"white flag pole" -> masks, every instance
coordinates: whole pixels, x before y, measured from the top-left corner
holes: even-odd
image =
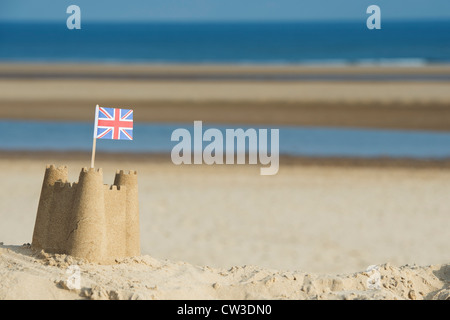
[[[92,155],[91,160],[91,168],[94,168],[95,156],[96,146],[97,134],[98,116],[99,105],[96,105],[95,114],[95,121],[93,139]]]

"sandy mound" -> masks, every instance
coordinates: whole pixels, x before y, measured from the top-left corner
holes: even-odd
[[[144,256],[117,261],[115,265],[101,265],[93,264],[64,255],[54,255],[33,251],[28,245],[18,246],[8,246],[0,245],[0,299],[419,299],[450,299],[450,264],[423,267],[411,266],[396,267],[389,264],[375,266],[373,271],[339,275],[310,274],[298,271],[282,271],[265,269],[254,266],[233,267],[227,270],[196,266],[183,262],[160,261],[149,256]],[[79,289],[72,289],[69,281],[68,267],[77,265],[80,271],[81,285]]]

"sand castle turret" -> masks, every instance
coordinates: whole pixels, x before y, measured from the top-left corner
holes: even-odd
[[[126,199],[127,197],[126,206],[126,238],[127,244],[126,246],[127,250],[125,254],[128,256],[135,256],[140,254],[140,239],[139,216],[135,213],[138,212],[138,196],[137,171],[131,171],[127,174],[122,170],[116,172],[115,180],[114,181],[114,185],[126,187]]]
[[[105,263],[110,263],[119,258],[140,255],[140,244],[137,174],[134,170],[127,173],[117,171],[113,185],[104,185],[102,170],[83,168],[80,174],[78,183],[71,184],[67,180],[68,172],[67,167],[56,167],[52,165],[46,168],[38,209],[32,243],[32,247],[36,249],[42,249],[48,252],[67,254],[94,262]]]
[[[50,217],[53,205],[53,193],[55,184],[58,180],[63,183],[67,182],[68,176],[68,168],[65,166],[57,168],[53,165],[47,166],[44,177],[38,209],[32,241],[33,245],[39,248],[47,248],[53,244],[50,244],[48,239],[49,234],[47,233],[53,228],[50,228],[50,222],[55,220]]]

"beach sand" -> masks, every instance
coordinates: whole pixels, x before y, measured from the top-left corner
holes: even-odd
[[[297,271],[283,271],[267,269],[254,266],[237,266],[227,269],[196,266],[185,262],[162,261],[148,256],[120,260],[114,265],[100,266],[73,259],[69,256],[33,252],[28,246],[6,246],[0,245],[0,299],[82,299],[105,300],[130,299],[134,300],[147,299],[181,299],[185,300],[200,299],[317,299],[324,300],[379,299],[412,300],[435,299],[441,300],[450,299],[449,277],[450,273],[450,264],[424,267],[410,266],[397,267],[389,264],[379,265],[375,275],[380,278],[380,287],[372,288],[370,283],[375,271],[336,275],[323,275]],[[67,267],[76,264],[79,269],[81,286],[74,288],[68,280]]]
[[[260,176],[258,165],[210,166],[175,166],[168,155],[97,154],[96,166],[103,168],[105,183],[111,185],[116,169],[138,170],[142,256],[118,261],[115,265],[102,266],[77,260],[69,256],[33,252],[27,244],[31,241],[44,171],[47,164],[69,165],[69,181],[77,181],[80,169],[89,165],[90,155],[85,153],[54,153],[42,152],[0,152],[0,299],[365,299],[450,299],[449,253],[450,249],[450,160],[426,161],[402,159],[319,159],[281,158],[279,174],[272,176]],[[75,121],[92,121],[94,104],[110,107],[133,107],[137,122],[184,122],[202,120],[208,124],[223,123],[258,125],[298,125],[450,131],[450,83],[445,81],[343,81],[273,81],[272,76],[361,76],[374,75],[437,76],[450,74],[450,67],[399,68],[359,67],[337,68],[296,67],[180,66],[40,65],[0,64],[0,119]],[[71,290],[67,287],[67,267],[78,264],[81,270],[81,289]],[[375,273],[364,271],[372,265],[377,265],[381,275],[378,289],[370,288],[368,281]]]
[[[41,65],[0,65],[0,118],[78,121],[91,121],[93,108],[97,103],[103,106],[129,106],[135,110],[137,122],[190,122],[197,120],[212,123],[333,126],[433,130],[450,131],[450,81],[417,80],[411,81],[391,81],[388,76],[401,74],[405,76],[445,76],[450,72],[448,66],[415,68],[375,67],[284,67],[192,66],[183,66]],[[276,81],[272,79],[274,75],[279,77],[294,76],[307,76],[303,81]],[[369,80],[344,80],[349,76],[367,76]],[[380,75],[387,77],[384,81],[373,81],[371,77]],[[324,76],[324,80],[318,81],[313,78]],[[338,81],[326,80],[328,76]]]
[[[322,299],[347,298],[426,298],[448,296],[449,272],[448,259],[450,232],[448,215],[450,205],[448,201],[450,172],[448,165],[403,163],[399,166],[387,161],[360,161],[350,165],[344,161],[339,165],[305,161],[287,161],[276,176],[259,176],[259,166],[175,166],[166,158],[111,156],[102,154],[97,164],[103,168],[106,183],[111,183],[116,169],[138,169],[139,185],[142,258],[111,266],[80,265],[88,288],[94,288],[94,297],[119,297],[164,298],[223,299],[248,298],[318,298]],[[59,284],[69,263],[64,256],[41,258],[20,244],[30,243],[45,164],[56,162],[69,165],[69,180],[76,181],[80,168],[88,164],[88,155],[43,155],[35,156],[1,154],[0,167],[3,173],[0,188],[0,239],[4,244],[0,257],[0,264],[9,268],[1,268],[0,297],[27,298],[70,298],[91,297],[87,292],[62,290]],[[367,277],[363,272],[371,265],[382,265],[383,285],[399,284],[380,290],[367,290],[364,284]],[[17,285],[24,285],[32,280],[36,291],[11,289]],[[56,261],[48,263],[48,259],[63,262],[59,269]]]

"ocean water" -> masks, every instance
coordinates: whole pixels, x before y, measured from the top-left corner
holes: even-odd
[[[311,127],[276,127],[280,129],[279,140],[280,154],[298,156],[335,157],[360,157],[364,158],[381,157],[423,159],[441,159],[450,157],[450,133],[440,133],[417,131],[379,130],[335,128]],[[0,120],[0,150],[17,150],[36,151],[41,150],[64,151],[90,151],[92,146],[93,132],[93,124],[82,122],[45,122]],[[178,128],[184,128],[190,131],[193,138],[193,123],[187,124],[163,124],[135,123],[134,128],[134,141],[97,140],[97,152],[150,153],[160,153],[165,154],[169,157],[172,149],[178,142],[171,141],[172,131]],[[215,127],[224,133],[227,128],[233,129],[238,128],[249,129],[244,127],[221,125]],[[212,127],[204,123],[203,130]],[[209,143],[204,141],[203,148]]]
[[[156,63],[230,63],[247,64],[260,63],[283,64],[297,63],[312,64],[363,64],[367,63],[388,64],[421,65],[431,63],[450,63],[450,21],[417,21],[397,22],[383,21],[382,30],[367,30],[365,19],[357,22],[336,22],[230,23],[136,23],[132,24],[82,23],[82,30],[68,30],[64,21],[57,23],[0,23],[0,61],[60,62],[133,63],[147,62]]]
[[[0,61],[33,62],[158,63],[307,64],[389,64],[415,66],[436,63],[450,63],[450,21],[418,22],[395,22],[383,21],[382,30],[368,30],[364,21],[355,22],[323,23],[314,22],[298,23],[140,23],[131,24],[82,23],[82,30],[67,30],[64,20],[59,23],[0,23]],[[280,150],[282,154],[313,156],[440,158],[450,157],[450,133],[412,132],[388,130],[368,130],[332,128],[280,127]],[[0,150],[58,150],[89,151],[92,143],[92,123],[75,123],[32,122],[0,120]],[[98,141],[98,151],[131,152],[151,152],[168,153],[175,144],[169,140],[172,131],[181,126],[173,124],[135,124],[134,141]],[[450,80],[449,75],[433,75],[432,80]],[[279,77],[275,80],[291,80],[287,74],[285,79]],[[325,75],[325,80],[333,80],[331,75]],[[186,124],[186,128],[192,131],[192,124]]]

